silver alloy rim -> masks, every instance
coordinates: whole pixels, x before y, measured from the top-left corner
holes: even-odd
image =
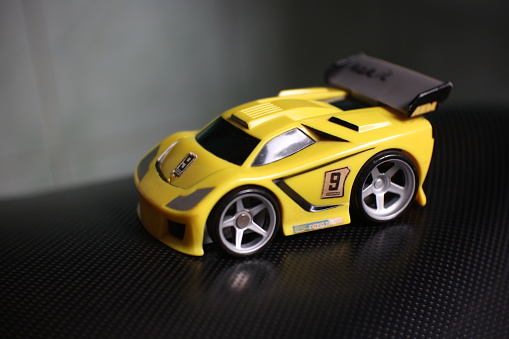
[[[365,180],[362,187],[362,206],[367,215],[374,219],[383,221],[392,219],[399,215],[408,205],[412,201],[416,183],[413,171],[409,164],[402,160],[396,159],[392,159],[383,162],[375,166]]]
[[[247,193],[236,197],[226,206],[221,215],[219,222],[219,237],[223,244],[232,252],[245,255],[255,252],[261,248],[271,239],[276,227],[276,210],[270,201],[265,197],[256,193]]]

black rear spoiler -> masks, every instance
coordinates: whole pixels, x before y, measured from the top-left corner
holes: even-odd
[[[330,85],[349,91],[354,95],[360,95],[403,112],[411,118],[438,109],[438,104],[446,100],[453,86],[451,82],[444,82],[392,63],[363,54],[358,54],[335,62],[326,72],[326,82]]]

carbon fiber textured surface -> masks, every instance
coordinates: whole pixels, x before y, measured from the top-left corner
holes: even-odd
[[[447,107],[429,116],[435,128],[436,150],[425,188],[429,204],[424,208],[413,205],[404,217],[385,225],[355,224],[289,237],[280,237],[262,254],[252,259],[242,260],[225,257],[212,245],[206,248],[206,256],[196,258],[177,253],[148,235],[136,218],[137,193],[130,178],[28,198],[0,201],[0,336],[5,337],[121,337],[221,338],[427,337],[455,338],[460,337],[509,337],[509,211],[509,156],[506,148],[509,140],[509,107]]]

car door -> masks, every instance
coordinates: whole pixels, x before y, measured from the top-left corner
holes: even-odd
[[[305,128],[294,128],[268,141],[261,149],[253,162],[252,167],[264,166],[267,171],[277,174],[279,171],[281,175],[273,181],[289,196],[303,208],[310,212],[333,207],[347,203],[350,195],[347,189],[353,178],[348,178],[351,170],[347,160],[341,157],[341,152],[345,150],[345,143],[328,140],[320,140],[311,135]]]

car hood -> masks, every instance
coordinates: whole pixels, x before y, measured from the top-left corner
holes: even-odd
[[[196,141],[194,135],[179,140],[173,144],[161,154],[157,162],[157,168],[160,175],[171,184],[177,187],[186,189],[194,186],[208,177],[222,170],[237,166],[215,156],[200,146]]]

